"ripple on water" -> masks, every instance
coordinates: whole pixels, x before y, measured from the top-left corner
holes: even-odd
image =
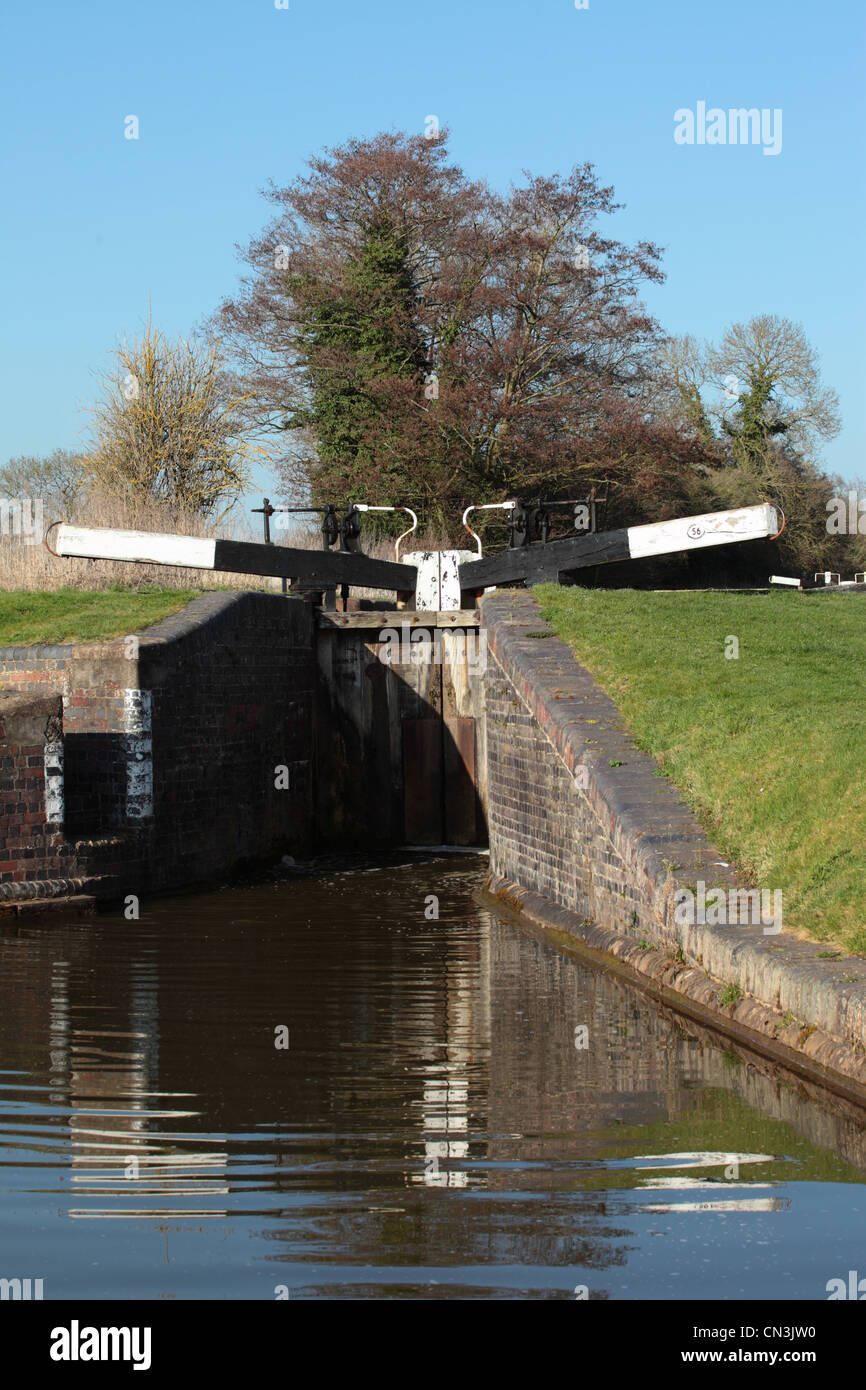
[[[476,906],[484,862],[469,857],[338,872],[155,902],[133,923],[112,912],[86,922],[50,920],[0,931],[0,1277],[43,1277],[46,1297],[271,1299],[276,1296],[345,1298],[570,1298],[582,1287],[594,1298],[814,1298],[860,1259],[866,1149],[863,1114],[780,1073]],[[439,898],[439,919],[424,917],[429,894]]]

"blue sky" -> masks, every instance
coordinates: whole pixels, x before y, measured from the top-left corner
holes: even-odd
[[[688,0],[596,0],[580,11],[571,0],[429,0],[292,0],[284,11],[269,0],[151,0],[144,4],[44,1],[7,11],[1,38],[3,340],[0,359],[0,458],[84,444],[87,402],[120,334],[140,330],[151,301],[155,323],[169,334],[187,334],[237,282],[237,252],[270,216],[260,188],[296,177],[311,151],[383,129],[421,130],[431,113],[451,128],[450,154],[470,174],[503,189],[525,169],[546,174],[589,159],[627,208],[607,225],[614,236],[652,239],[665,247],[666,283],[647,292],[647,303],[668,331],[717,339],[728,324],[766,311],[798,320],[819,352],[825,379],[842,398],[843,434],[825,449],[825,465],[849,479],[865,474],[863,175],[866,6],[859,0],[732,0],[715,6]],[[768,157],[759,146],[681,146],[674,143],[674,111],[704,101],[710,106],[782,108],[782,153]],[[141,122],[138,141],[124,139],[124,118],[133,113]],[[276,486],[257,476],[254,491]]]

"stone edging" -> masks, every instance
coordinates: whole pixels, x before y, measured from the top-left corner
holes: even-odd
[[[677,961],[674,952],[642,946],[637,940],[594,924],[519,885],[490,876],[480,897],[492,906],[549,935],[560,946],[575,951],[627,979],[675,1009],[757,1051],[862,1105],[866,1102],[866,1057],[862,1050],[839,1042],[820,1029],[784,1024],[782,1014],[746,997],[726,1009],[718,1003],[718,983],[704,970]]]

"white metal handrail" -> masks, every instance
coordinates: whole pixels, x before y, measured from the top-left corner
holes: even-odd
[[[406,506],[380,506],[368,504],[353,503],[354,508],[361,512],[402,510],[408,513],[412,518],[413,525],[400,535],[395,542],[395,559],[399,562],[399,548],[402,541],[417,529],[418,521],[417,517],[413,510]]]
[[[516,501],[509,500],[504,502],[491,504],[474,504],[466,508],[463,514],[463,525],[476,542],[478,547],[477,553],[479,558],[482,556],[482,545],[480,537],[472,529],[468,524],[467,519],[470,512],[474,510],[486,510],[495,509],[512,510],[517,506]]]

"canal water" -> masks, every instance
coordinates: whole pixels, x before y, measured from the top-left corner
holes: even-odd
[[[741,1052],[477,905],[486,860],[474,855],[357,867],[332,864],[313,874],[142,904],[138,921],[118,910],[80,921],[49,917],[0,928],[0,1278],[42,1278],[45,1299],[741,1299],[827,1299],[827,1282],[866,1268],[866,1116]]]

